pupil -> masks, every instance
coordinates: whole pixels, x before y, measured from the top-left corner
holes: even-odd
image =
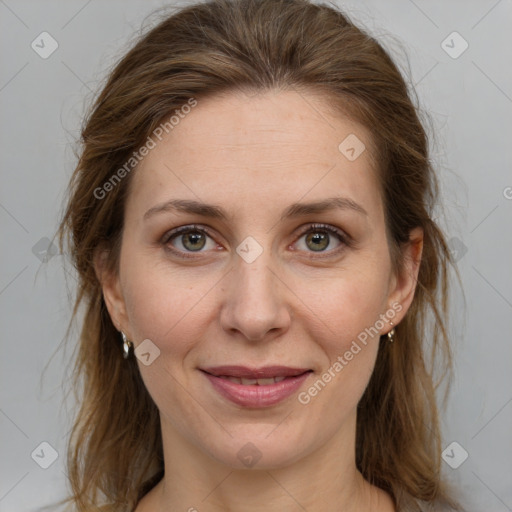
[[[182,236],[184,236],[183,244],[186,248],[190,250],[195,251],[199,250],[203,248],[205,244],[204,235],[200,233],[188,233]]]
[[[322,251],[328,246],[329,240],[328,234],[318,232],[310,233],[307,237],[306,242],[313,242],[314,245],[311,248],[315,251]]]

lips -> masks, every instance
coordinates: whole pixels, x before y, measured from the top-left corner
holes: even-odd
[[[230,381],[230,382],[234,382],[238,384],[249,385],[257,385],[261,386],[274,384],[280,382],[286,378],[285,376],[281,376],[275,377],[254,379],[248,378],[241,378],[230,376],[222,376],[222,375],[218,378],[226,379]]]
[[[308,368],[300,368],[281,366],[270,366],[259,368],[251,368],[244,366],[219,366],[215,367],[201,368],[201,370],[214,376],[219,377],[231,377],[239,379],[265,379],[285,377],[295,377],[311,370]]]
[[[240,406],[251,408],[259,408],[274,405],[289,397],[299,389],[312,371],[306,368],[295,368],[279,366],[271,366],[263,368],[251,368],[239,366],[220,366],[201,369],[202,373],[206,376],[215,391],[223,397]]]

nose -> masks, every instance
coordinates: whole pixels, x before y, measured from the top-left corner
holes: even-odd
[[[220,314],[220,321],[223,329],[233,335],[238,333],[242,337],[252,341],[259,341],[270,338],[274,338],[285,333],[289,329],[291,320],[290,305],[287,300],[289,291],[280,277],[278,271],[271,269],[271,258],[265,252],[254,261],[249,264],[241,258],[236,258],[233,271],[229,273],[229,283],[226,289],[226,298]]]

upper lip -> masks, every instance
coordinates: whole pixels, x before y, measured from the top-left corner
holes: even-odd
[[[309,368],[302,368],[279,366],[269,366],[257,368],[251,368],[244,366],[231,366],[222,366],[199,368],[203,371],[214,376],[226,376],[242,378],[250,378],[254,379],[263,378],[268,378],[284,376],[284,377],[297,376],[309,371]]]

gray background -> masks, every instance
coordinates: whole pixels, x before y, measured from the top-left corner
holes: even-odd
[[[70,350],[65,351],[62,342],[69,316],[74,276],[63,268],[64,258],[47,245],[55,232],[67,183],[75,162],[73,144],[79,128],[83,109],[98,87],[113,59],[121,55],[144,18],[164,1],[28,1],[0,0],[0,44],[2,59],[0,68],[1,164],[0,221],[4,247],[0,272],[0,307],[2,338],[0,401],[0,512],[29,512],[62,497],[65,489],[65,445],[73,411],[72,396],[65,402],[61,383],[69,377]],[[466,302],[459,290],[453,293],[455,360],[455,376],[447,410],[443,413],[444,447],[455,441],[470,455],[457,470],[443,462],[443,469],[465,497],[470,511],[512,512],[512,378],[510,369],[512,360],[512,240],[510,226],[512,207],[512,67],[512,1],[453,1],[399,0],[383,2],[373,1],[339,3],[354,19],[374,33],[405,67],[404,50],[410,59],[410,81],[416,86],[422,109],[430,113],[433,133],[432,154],[443,184],[444,224],[459,262]],[[30,46],[42,31],[48,31],[60,46],[51,56],[44,60]],[[441,43],[456,30],[470,45],[457,59],[447,54]],[[452,54],[462,48],[462,40],[453,38],[444,43]],[[58,452],[58,459],[45,470],[40,465],[51,461],[51,450],[41,444],[47,442]],[[459,447],[448,454],[457,461],[463,453]]]

